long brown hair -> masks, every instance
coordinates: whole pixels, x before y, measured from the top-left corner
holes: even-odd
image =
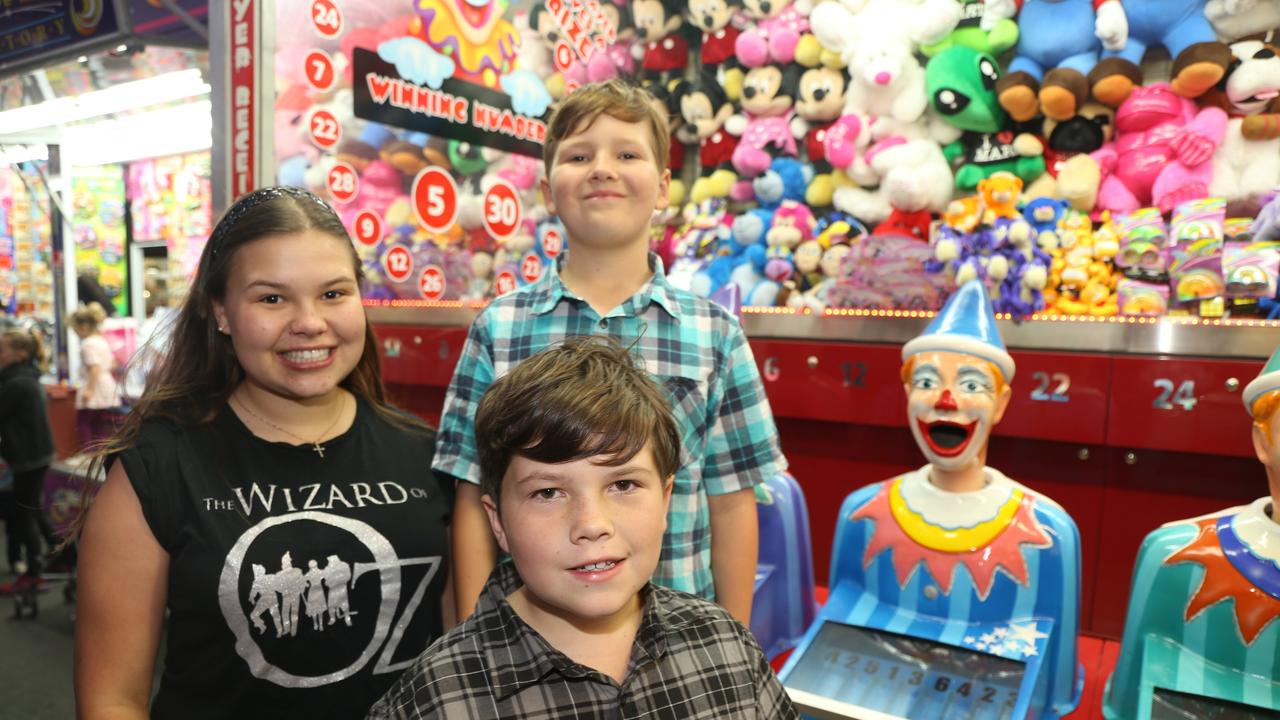
[[[157,363],[149,372],[144,393],[115,434],[94,447],[89,477],[101,477],[112,457],[136,444],[142,425],[152,419],[165,419],[186,427],[208,423],[218,416],[245,374],[233,351],[231,339],[218,330],[212,302],[223,300],[234,257],[243,245],[271,236],[293,234],[314,230],[345,241],[358,281],[364,281],[363,267],[339,217],[322,199],[305,190],[286,186],[259,189],[241,198],[222,217],[204,248],[191,289],[178,312],[164,346],[156,353]],[[403,429],[429,430],[425,422],[393,408],[386,399],[375,337],[367,321],[362,355],[355,368],[338,385],[366,401],[384,418]]]

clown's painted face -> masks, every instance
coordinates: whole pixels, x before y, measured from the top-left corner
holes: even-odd
[[[909,425],[917,443],[930,463],[941,470],[958,471],[983,460],[991,429],[1002,417],[1011,395],[1010,387],[998,380],[991,364],[977,357],[953,352],[929,351],[914,355],[914,366],[907,383]]]

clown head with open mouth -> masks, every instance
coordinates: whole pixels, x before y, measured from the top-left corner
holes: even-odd
[[[982,283],[974,280],[961,287],[920,336],[903,345],[902,377],[908,398],[909,425],[914,438],[931,465],[930,481],[941,489],[958,493],[983,488],[987,447],[992,427],[1000,421],[1009,403],[1015,366],[998,332],[991,306]]]

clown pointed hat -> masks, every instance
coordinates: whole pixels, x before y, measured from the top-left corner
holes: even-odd
[[[963,353],[990,361],[1000,369],[1006,382],[1011,382],[1015,372],[1015,363],[1007,351],[997,328],[993,311],[984,286],[980,280],[971,280],[956,291],[921,335],[907,342],[902,349],[903,361],[920,352],[935,351]]]
[[[1280,390],[1280,347],[1273,354],[1258,376],[1246,386],[1243,395],[1243,399],[1246,409],[1252,417],[1254,402],[1263,395],[1274,390]]]

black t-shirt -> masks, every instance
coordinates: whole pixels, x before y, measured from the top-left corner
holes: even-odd
[[[447,530],[453,490],[437,483],[430,471],[435,436],[399,429],[362,401],[349,431],[324,443],[322,458],[309,446],[269,442],[254,436],[228,407],[212,423],[187,429],[162,421],[145,423],[136,446],[120,455],[154,536],[169,554],[167,648],[161,683],[151,711],[154,718],[360,718],[426,646],[441,634],[441,599],[447,575]]]

